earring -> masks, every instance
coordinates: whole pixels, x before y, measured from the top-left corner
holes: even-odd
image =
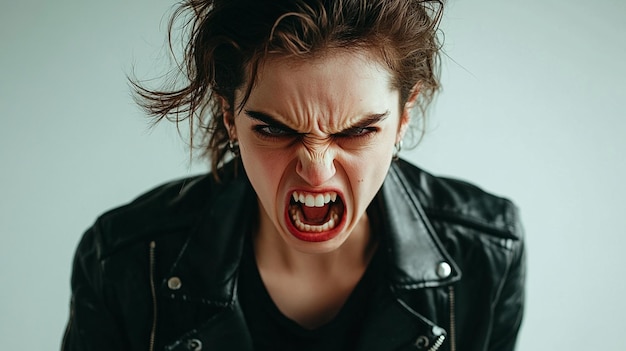
[[[233,155],[236,158],[240,156],[240,152],[239,145],[237,140],[229,139],[228,146],[229,150]]]
[[[399,140],[394,146],[394,151],[392,155],[392,159],[393,161],[397,161],[399,158],[399,154],[402,149],[402,145],[403,141],[401,140]]]

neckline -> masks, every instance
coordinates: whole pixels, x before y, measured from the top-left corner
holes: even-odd
[[[289,331],[302,338],[322,338],[331,333],[337,326],[348,322],[354,318],[354,311],[358,309],[365,302],[373,290],[368,288],[375,285],[376,273],[380,271],[381,249],[379,246],[373,255],[365,271],[343,305],[335,316],[329,321],[318,327],[313,329],[309,329],[302,326],[282,313],[271,297],[261,277],[256,261],[251,238],[249,236],[245,243],[244,260],[244,264],[248,266],[248,273],[249,285],[257,295],[256,297],[264,313],[268,315],[282,328]]]

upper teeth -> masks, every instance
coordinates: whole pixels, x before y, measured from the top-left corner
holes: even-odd
[[[303,204],[308,207],[322,207],[330,201],[335,202],[338,195],[334,192],[319,193],[315,194],[302,192],[298,192],[294,191],[292,195],[294,201],[299,202]]]

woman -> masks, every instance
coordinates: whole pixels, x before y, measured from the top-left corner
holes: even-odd
[[[220,0],[211,1],[187,0],[172,19],[188,11],[189,38],[184,64],[187,81],[183,88],[155,91],[136,86],[142,104],[157,118],[171,116],[178,122],[188,118],[194,131],[201,133],[213,166],[212,174],[169,183],[144,194],[129,204],[104,214],[84,236],[75,255],[71,315],[63,345],[64,350],[452,350],[513,350],[522,315],[524,272],[523,241],[515,207],[509,201],[486,193],[466,183],[434,177],[397,158],[413,114],[422,114],[438,88],[436,69],[439,46],[436,33],[442,7],[439,1],[377,0]]]

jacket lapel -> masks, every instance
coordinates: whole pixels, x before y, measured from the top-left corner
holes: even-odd
[[[217,188],[217,192],[203,212],[196,227],[170,270],[169,276],[177,276],[189,283],[178,293],[184,293],[197,299],[216,306],[227,306],[233,302],[236,285],[236,277],[243,249],[243,245],[248,232],[256,216],[255,210],[257,201],[253,191],[246,178],[241,177]],[[164,281],[162,288],[168,289]]]
[[[383,218],[386,225],[384,238],[388,249],[389,266],[389,276],[392,286],[396,289],[413,289],[438,286],[451,283],[459,280],[461,276],[460,269],[443,247],[418,200],[415,190],[416,186],[412,186],[399,170],[397,164],[393,163],[379,194],[379,201],[382,201]],[[451,270],[447,275],[443,276],[438,270],[442,263],[447,263]]]
[[[381,216],[384,228],[383,240],[387,253],[386,277],[390,287],[375,297],[374,309],[366,321],[357,347],[359,351],[418,349],[429,349],[441,338],[446,336],[446,331],[431,321],[438,319],[434,315],[433,303],[423,289],[447,285],[459,280],[461,276],[459,268],[443,247],[418,200],[415,190],[416,186],[411,186],[394,162],[376,200],[383,212]],[[448,264],[452,271],[445,275],[437,271],[442,264]]]
[[[214,312],[208,320],[188,331],[167,346],[165,350],[230,350],[245,351],[252,350],[251,338],[240,306],[237,299],[237,274],[246,236],[256,216],[256,197],[246,177],[240,177],[225,184],[217,186],[209,202],[202,211],[195,228],[187,240],[174,263],[170,268],[160,287],[161,295],[171,300],[186,301],[200,309],[212,309]],[[175,277],[183,283],[173,291],[168,285],[169,277]]]

